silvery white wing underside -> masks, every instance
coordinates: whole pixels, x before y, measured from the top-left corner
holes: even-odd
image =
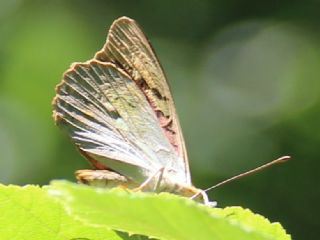
[[[89,160],[97,162],[134,180],[141,182],[161,168],[165,167],[176,171],[177,182],[189,185],[191,184],[186,151],[178,119],[176,115],[172,98],[162,70],[151,48],[142,32],[133,20],[124,17],[115,21],[109,31],[107,42],[103,49],[95,55],[96,60],[91,60],[85,63],[77,63],[72,65],[70,69],[66,71],[61,82],[56,89],[57,94],[54,100],[54,117],[58,125],[67,132],[77,146]],[[133,168],[138,171],[132,173]]]

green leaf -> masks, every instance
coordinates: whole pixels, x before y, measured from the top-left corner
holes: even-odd
[[[281,239],[285,240],[292,239],[285,232],[279,223],[271,223],[261,216],[239,207],[231,207],[223,209],[206,207],[191,200],[167,193],[156,194],[138,193],[129,192],[122,189],[115,189],[109,190],[70,183],[65,181],[55,181],[50,185],[42,188],[30,185],[24,187],[0,185],[0,239],[11,240],[20,239],[50,239],[79,240],[104,239],[113,240],[126,239],[137,240],[148,239],[146,236],[162,239],[199,239],[203,240],[210,239],[235,239],[239,240],[243,239],[250,240],[258,239],[265,240]]]
[[[271,240],[276,239],[287,240],[292,238],[284,230],[279,223],[270,223],[267,219],[248,210],[237,207],[231,207],[223,209],[206,207],[189,199],[166,193],[157,194],[137,193],[130,192],[120,189],[116,189],[108,190],[75,184],[70,183],[63,181],[55,181],[47,188],[49,195],[59,199],[71,216],[81,221],[84,225],[104,228],[105,227],[134,234],[141,234],[161,239],[176,240],[212,239],[235,240]]]
[[[106,228],[100,228],[92,226],[87,226],[68,214],[58,201],[48,195],[46,190],[37,186],[28,185],[30,186],[20,187],[11,185],[9,186],[0,185],[0,240],[24,240],[28,239],[33,240],[63,240],[69,240],[74,239],[89,240],[93,239],[98,240],[102,239],[115,240],[124,239],[113,231]]]

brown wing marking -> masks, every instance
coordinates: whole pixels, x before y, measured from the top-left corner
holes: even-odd
[[[191,182],[188,163],[188,159],[184,140],[174,104],[166,78],[159,62],[149,42],[141,29],[135,21],[126,17],[122,17],[113,22],[108,34],[107,40],[102,50],[96,53],[95,59],[105,62],[111,62],[123,69],[129,74],[146,96],[149,103],[155,112],[161,127],[164,131],[167,138],[182,159],[181,166],[184,171],[188,183]]]

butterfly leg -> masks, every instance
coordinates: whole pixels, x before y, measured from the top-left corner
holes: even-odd
[[[154,193],[158,188],[159,190],[160,186],[163,176],[165,168],[164,166],[163,168],[161,168],[158,179],[157,180],[155,185],[154,186],[154,190],[153,188]]]
[[[133,189],[133,191],[142,191],[147,188],[147,189],[151,187],[149,185],[155,177],[159,174],[158,181],[157,179],[155,186],[154,184],[153,190],[157,189],[159,187],[165,168],[166,167],[161,167],[163,168],[158,169],[155,173],[151,175],[139,186]]]
[[[208,197],[208,196],[205,191],[198,189],[199,191],[189,198],[192,199],[197,199],[199,196],[201,199],[201,201],[204,205],[212,207],[216,207],[217,206],[217,202],[215,201],[210,201]]]

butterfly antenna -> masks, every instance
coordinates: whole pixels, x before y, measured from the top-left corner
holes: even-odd
[[[237,180],[241,178],[255,173],[270,167],[276,164],[283,163],[287,161],[292,157],[289,156],[283,156],[279,158],[263,165],[248,171],[237,175],[228,179],[225,180],[219,183],[204,190],[204,192],[206,192],[232,181]]]

